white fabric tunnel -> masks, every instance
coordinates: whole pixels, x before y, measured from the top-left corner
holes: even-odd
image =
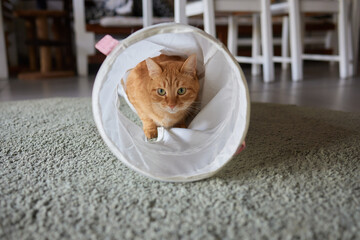
[[[213,175],[229,162],[245,139],[249,123],[250,103],[246,80],[239,65],[223,44],[200,29],[186,25],[171,23],[166,23],[145,28],[134,33],[124,40],[117,44],[105,60],[97,74],[93,90],[92,105],[95,122],[102,137],[115,156],[132,169],[146,176],[163,181],[182,182],[199,180]],[[133,109],[126,96],[121,80],[126,78],[128,71],[147,58],[157,56],[162,53],[169,55],[178,55],[186,57],[193,53],[197,54],[197,68],[201,89],[199,96],[201,110],[194,117],[187,128],[158,128],[158,139],[153,142],[147,141],[142,128],[126,117],[120,109],[121,101],[125,101]]]

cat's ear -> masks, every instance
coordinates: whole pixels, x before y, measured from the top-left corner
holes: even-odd
[[[161,68],[155,61],[150,58],[147,58],[146,61],[147,68],[149,72],[150,77],[153,78],[161,74],[162,73],[162,69]]]
[[[196,73],[196,64],[197,66],[196,54],[193,54],[189,56],[184,63],[181,68],[181,72],[187,73],[193,75],[197,74]]]

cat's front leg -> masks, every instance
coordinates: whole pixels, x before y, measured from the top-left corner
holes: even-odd
[[[179,128],[187,128],[187,126],[185,120],[186,119],[182,119],[181,121],[177,123],[174,127]]]
[[[145,136],[149,139],[157,138],[157,126],[154,121],[148,118],[143,118],[142,120],[141,118],[143,125],[143,130],[145,134]]]

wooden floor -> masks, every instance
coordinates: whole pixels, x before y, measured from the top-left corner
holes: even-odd
[[[338,68],[336,64],[332,66],[324,62],[306,62],[304,66],[304,80],[299,82],[292,82],[291,77],[290,70],[282,71],[279,66],[276,66],[276,81],[272,83],[264,83],[261,77],[252,77],[250,73],[250,67],[247,65],[242,66],[248,83],[251,101],[256,102],[265,102],[306,106],[352,112],[360,112],[360,76],[341,80],[338,76]],[[75,77],[59,79],[39,80],[26,81],[13,78],[0,80],[0,101],[7,101],[62,97],[90,97],[95,76],[96,70],[88,77]]]

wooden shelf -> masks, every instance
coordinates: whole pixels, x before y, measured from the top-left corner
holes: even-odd
[[[70,77],[75,75],[74,71],[67,71],[63,70],[65,71],[60,71],[42,72],[36,72],[20,73],[18,76],[19,79],[24,80],[33,80],[42,79],[57,78],[61,78]]]
[[[17,17],[28,18],[47,17],[57,18],[60,17],[65,17],[68,15],[66,11],[50,10],[18,10],[14,12],[14,15]]]
[[[90,32],[94,32],[96,34],[128,34],[128,35],[142,28],[142,26],[134,27],[104,27],[99,24],[87,24],[86,27],[86,31]]]

